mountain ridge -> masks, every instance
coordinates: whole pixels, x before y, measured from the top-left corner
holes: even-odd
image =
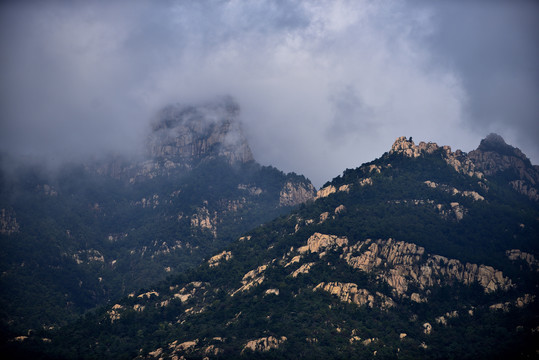
[[[68,358],[97,356],[147,359],[170,358],[324,358],[528,358],[537,352],[539,317],[535,295],[537,291],[539,209],[536,202],[518,193],[502,178],[483,175],[465,153],[431,143],[416,144],[401,136],[388,153],[355,169],[348,169],[319,190],[316,200],[302,205],[294,211],[251,230],[195,268],[159,284],[135,293],[51,335],[50,354]]]

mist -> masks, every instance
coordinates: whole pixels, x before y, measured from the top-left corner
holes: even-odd
[[[230,1],[116,1],[66,1],[3,2],[0,6],[0,151],[23,156],[36,156],[58,163],[113,153],[134,154],[141,152],[153,118],[160,109],[170,103],[191,104],[225,94],[233,96],[241,106],[241,119],[256,161],[306,175],[318,187],[347,168],[354,168],[383,154],[398,136],[413,136],[415,141],[432,141],[470,152],[490,132],[498,132],[510,144],[519,147],[537,165],[539,158],[539,101],[539,4],[530,2],[332,1]]]

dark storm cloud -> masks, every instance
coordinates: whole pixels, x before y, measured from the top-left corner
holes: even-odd
[[[483,1],[457,2],[446,1],[437,3],[433,9],[433,22],[437,25],[427,44],[437,61],[444,62],[455,69],[459,74],[469,99],[467,103],[468,117],[467,121],[474,130],[480,133],[495,131],[504,135],[508,141],[520,147],[538,163],[539,156],[538,142],[539,134],[539,3],[535,1],[494,1],[487,4]]]
[[[242,109],[242,116],[255,156],[260,162],[306,175],[319,185],[349,167],[355,167],[386,152],[396,137],[403,135],[419,140],[433,141],[470,151],[489,131],[499,131],[509,142],[521,147],[537,163],[537,75],[537,13],[523,7],[482,5],[466,2],[330,1],[159,1],[76,2],[50,1],[1,3],[0,8],[0,115],[1,121],[0,150],[38,155],[59,161],[113,151],[134,152],[141,149],[153,115],[167,103],[201,101],[224,93],[236,97]]]

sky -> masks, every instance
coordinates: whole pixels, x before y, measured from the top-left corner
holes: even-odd
[[[241,119],[257,162],[308,176],[317,187],[343,172],[383,155],[398,136],[412,136],[415,142],[430,141],[471,152],[490,131],[502,135],[508,143],[520,148],[535,164],[539,164],[539,2],[525,1],[303,1],[45,1],[4,1],[0,3],[0,151],[18,155],[40,157],[52,163],[98,156],[112,152],[130,154],[141,150],[151,121],[159,109],[170,103],[191,104],[222,95],[232,95],[241,106]]]

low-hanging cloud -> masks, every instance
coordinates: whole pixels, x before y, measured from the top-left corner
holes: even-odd
[[[0,7],[1,70],[2,80],[0,87],[1,150],[62,160],[112,152],[140,152],[152,118],[165,104],[196,102],[226,93],[234,96],[242,108],[242,119],[257,161],[307,175],[319,186],[346,168],[355,167],[386,152],[395,138],[402,135],[472,150],[489,131],[497,131],[535,160],[539,158],[537,139],[537,67],[528,58],[537,54],[537,38],[516,15],[525,10],[513,7],[509,19],[501,8],[426,2],[412,5],[396,1],[229,1],[45,2],[3,3]],[[495,52],[510,48],[512,55],[494,59],[474,52],[476,43]],[[479,21],[458,25],[451,23],[460,16],[469,20],[482,14],[488,18],[486,26]],[[514,25],[504,32],[495,28],[498,23]],[[528,37],[510,45],[518,33]]]

